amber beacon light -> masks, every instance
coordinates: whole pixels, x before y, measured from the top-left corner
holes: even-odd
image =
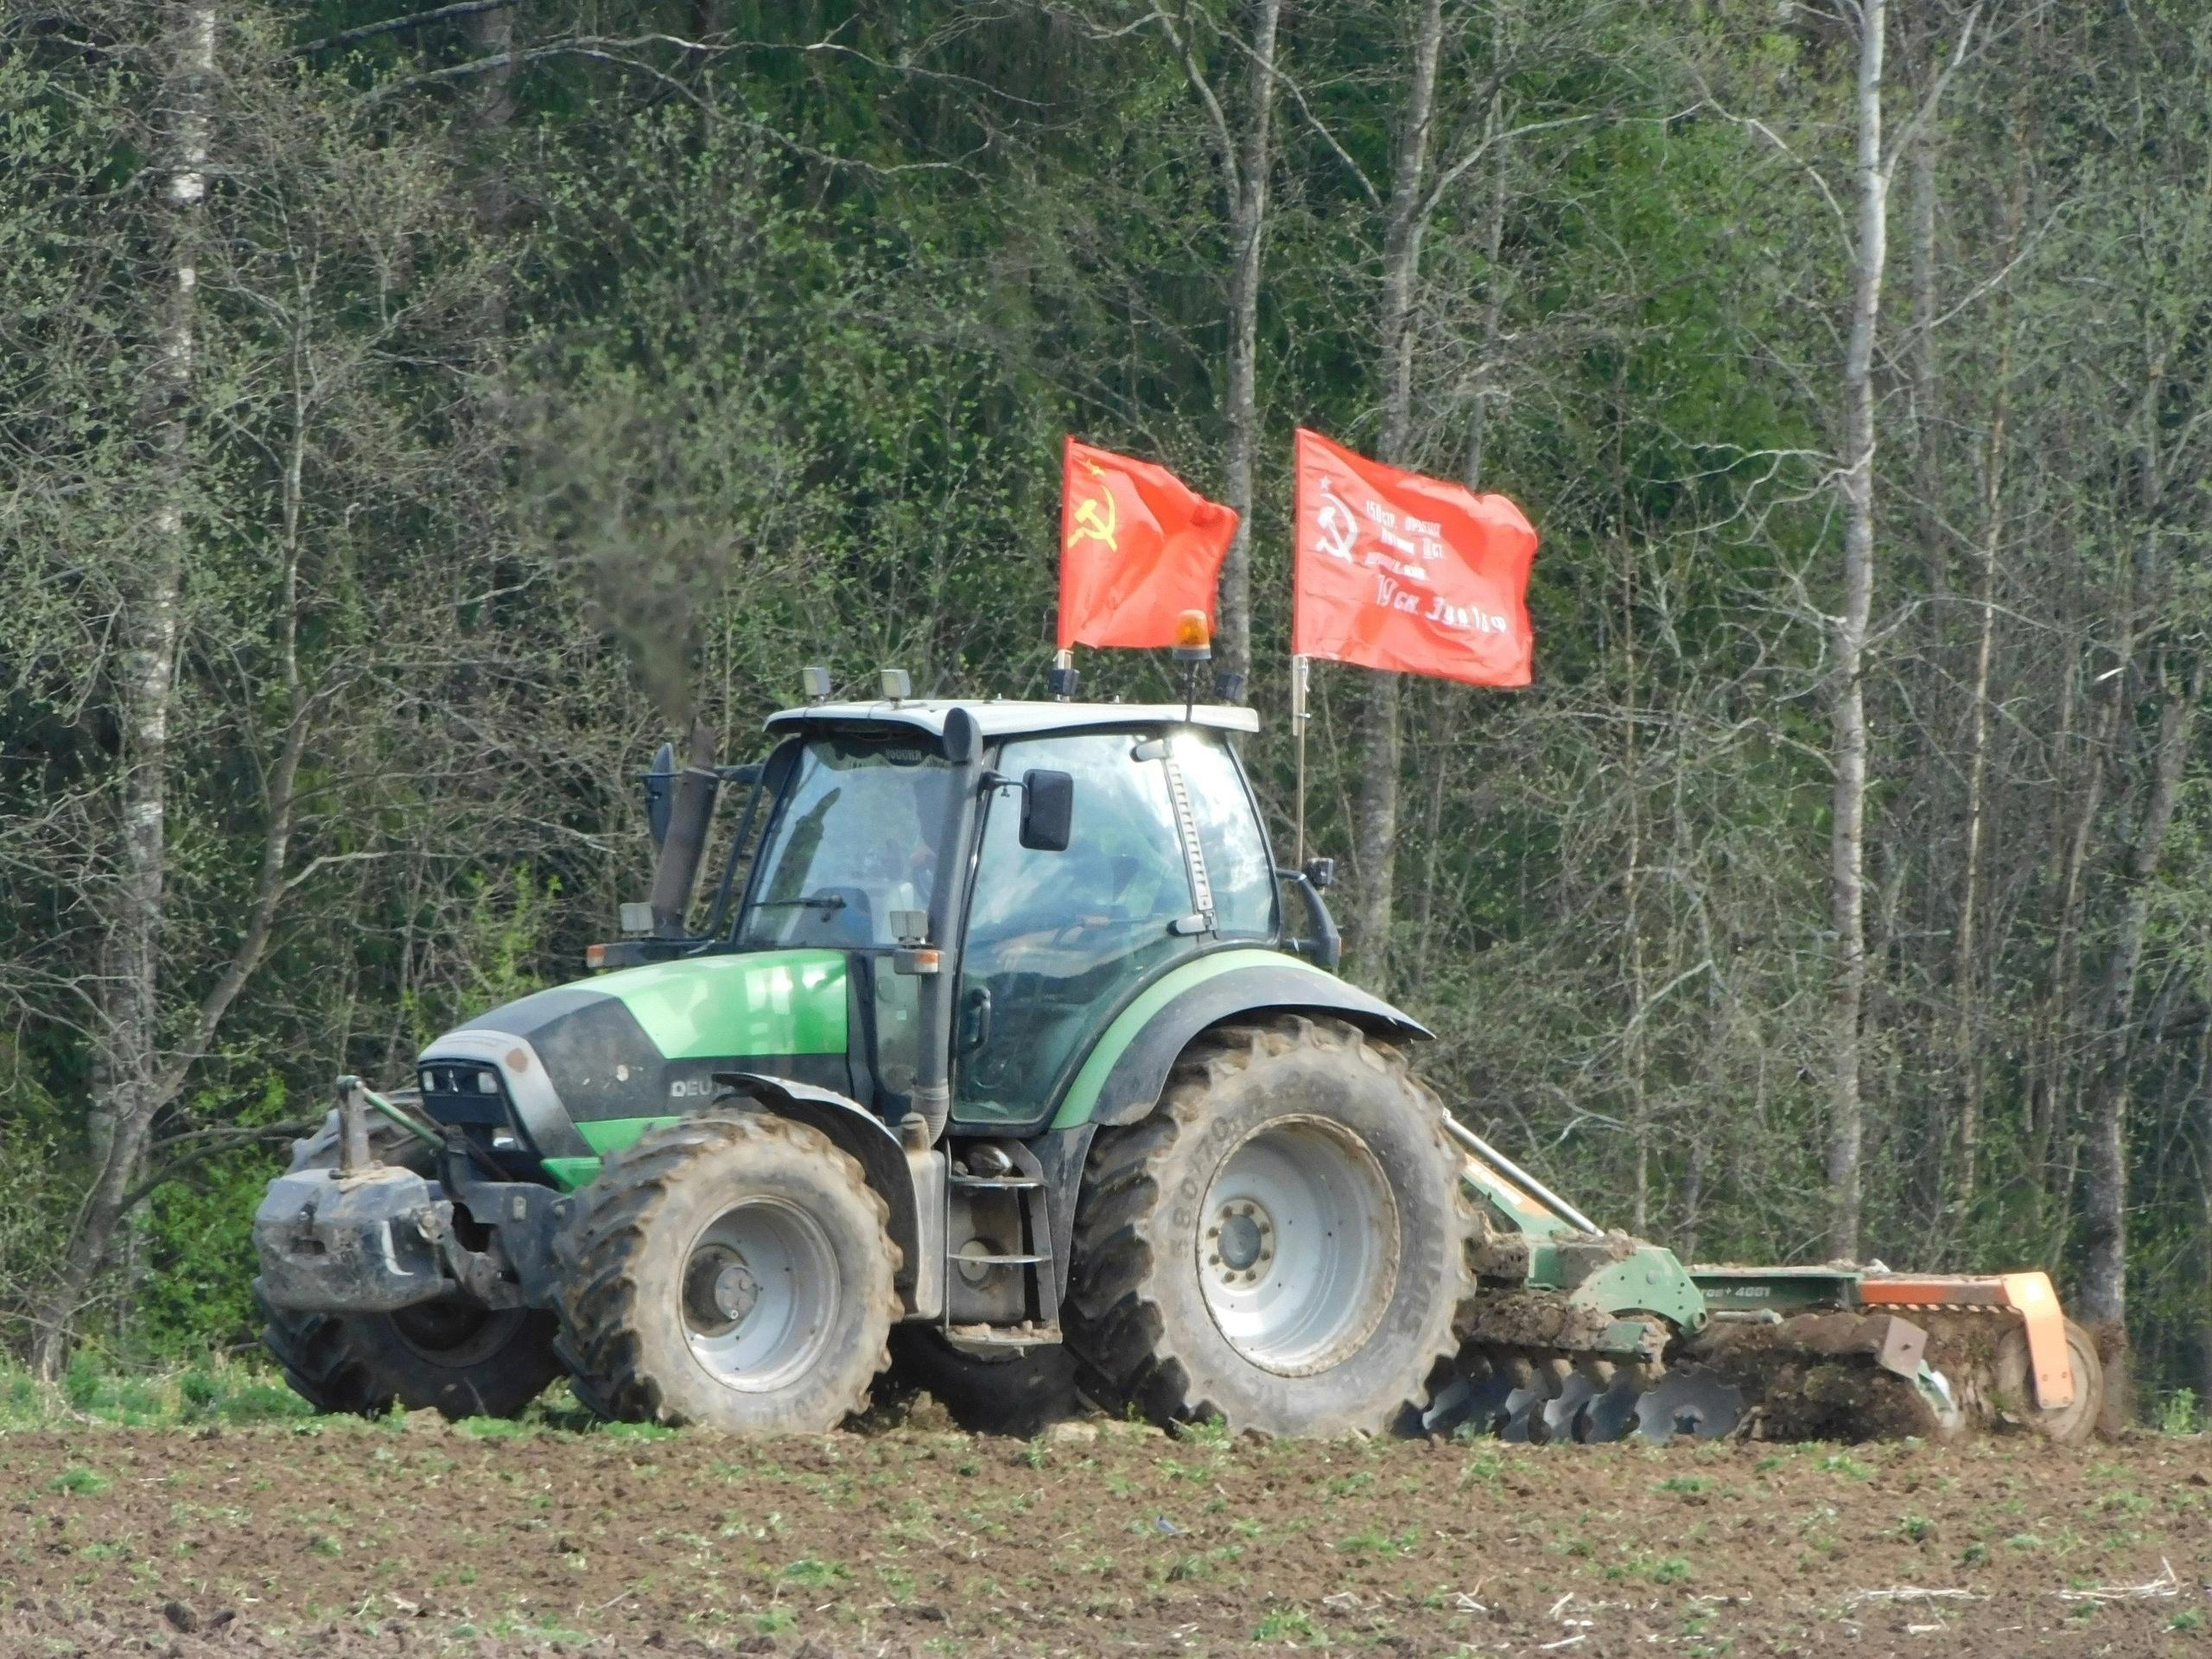
[[[1179,662],[1198,663],[1211,660],[1211,626],[1205,613],[1196,608],[1179,613],[1176,620],[1173,639],[1174,659]]]

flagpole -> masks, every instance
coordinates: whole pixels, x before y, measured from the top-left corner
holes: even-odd
[[[1297,656],[1292,659],[1292,715],[1294,725],[1295,755],[1294,856],[1293,868],[1302,870],[1306,862],[1306,728],[1307,721],[1306,698],[1310,659]]]

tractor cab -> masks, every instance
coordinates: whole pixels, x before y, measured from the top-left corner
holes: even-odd
[[[675,768],[665,748],[646,780],[662,853],[655,892],[689,897],[711,836],[702,821],[726,781],[749,791],[725,847],[705,929],[689,932],[656,905],[624,907],[644,937],[594,948],[594,965],[609,968],[772,953],[836,953],[857,1041],[843,1081],[893,1125],[916,1109],[957,1131],[1028,1133],[1048,1122],[1105,1022],[1147,985],[1178,965],[1229,946],[1292,949],[1333,967],[1333,931],[1306,873],[1277,873],[1260,810],[1232,743],[1258,728],[1255,712],[1241,707],[885,699],[790,708],[768,721],[772,752],[757,766]],[[1317,942],[1285,938],[1281,881],[1288,880]],[[711,785],[683,797],[683,782],[704,778]]]

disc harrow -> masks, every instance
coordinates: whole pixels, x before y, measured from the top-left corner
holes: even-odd
[[[1967,1432],[2028,1431],[2065,1442],[2085,1439],[2098,1427],[2105,1391],[2096,1344],[2064,1316],[2047,1274],[2033,1272],[1982,1276],[1899,1274],[1880,1266],[1687,1267],[1666,1249],[1594,1224],[1460,1124],[1449,1125],[1463,1152],[1462,1183],[1477,1203],[1467,1255],[1478,1289],[1459,1312],[1458,1374],[1437,1393],[1423,1424],[1433,1432],[1467,1431],[1529,1443],[1742,1437],[1778,1440],[1949,1438]]]

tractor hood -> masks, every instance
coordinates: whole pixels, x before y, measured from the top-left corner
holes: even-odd
[[[589,1176],[572,1166],[627,1144],[650,1122],[696,1110],[717,1092],[712,1074],[732,1069],[758,1071],[855,1092],[849,1054],[849,1012],[847,958],[836,950],[800,950],[704,957],[638,967],[537,993],[493,1009],[425,1046],[416,1062],[425,1112],[438,1122],[493,1135],[513,1134],[518,1152],[542,1160],[557,1178]]]

